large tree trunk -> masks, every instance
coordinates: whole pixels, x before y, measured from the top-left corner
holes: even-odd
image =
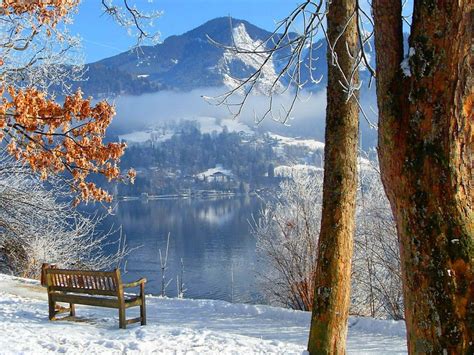
[[[415,1],[410,41],[410,76],[403,76],[400,65],[403,55],[403,41],[400,0],[374,0],[375,40],[377,59],[377,90],[379,113],[379,155],[383,182],[396,220],[400,244],[409,353],[474,354],[474,214],[470,187],[470,146],[472,142],[472,108],[473,94],[472,51],[472,4],[471,0],[447,1]]]
[[[344,75],[348,79],[354,66],[354,57],[349,56],[348,49],[354,55],[357,49],[357,34],[356,17],[352,16],[355,10],[355,0],[333,0],[330,4],[327,18],[329,42],[337,54],[339,67],[335,66],[331,51],[328,49],[328,76],[325,144],[325,159],[322,218],[318,246],[318,257],[315,284],[314,300],[308,349],[313,354],[344,354],[347,334],[347,322],[350,299],[351,260],[353,252],[353,238],[355,226],[355,203],[357,184],[358,122],[358,105],[353,96],[347,101],[347,96],[343,91],[341,83],[345,83]]]

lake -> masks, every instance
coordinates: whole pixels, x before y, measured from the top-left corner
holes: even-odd
[[[158,295],[161,291],[161,275],[159,249],[165,254],[168,233],[170,233],[168,268],[166,272],[166,280],[170,282],[166,290],[166,295],[172,297],[177,296],[177,285],[176,278],[181,272],[181,259],[183,260],[184,270],[185,297],[215,299],[244,303],[261,303],[262,299],[259,291],[256,276],[256,242],[250,231],[249,221],[256,216],[263,205],[261,200],[253,196],[210,199],[180,199],[119,201],[114,216],[109,217],[115,226],[122,224],[129,248],[137,248],[126,259],[126,280],[144,277],[148,278],[147,291]]]

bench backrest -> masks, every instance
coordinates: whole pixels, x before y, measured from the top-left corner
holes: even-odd
[[[45,271],[48,291],[72,292],[103,295],[117,296],[121,287],[121,279],[119,270],[109,272],[82,270],[74,270],[47,268]]]

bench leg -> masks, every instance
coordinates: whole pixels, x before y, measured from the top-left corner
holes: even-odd
[[[143,293],[142,298],[142,304],[140,305],[140,309],[141,325],[146,325],[146,309],[145,300],[145,296]]]
[[[70,307],[70,316],[74,317],[75,315],[75,305],[70,303],[69,305]]]
[[[48,300],[49,310],[49,320],[54,320],[55,318],[55,314],[56,314],[55,310],[55,306],[56,306],[55,302],[51,300],[50,296]]]
[[[126,329],[126,322],[125,313],[125,309],[124,307],[120,307],[119,310],[119,328],[122,329]]]

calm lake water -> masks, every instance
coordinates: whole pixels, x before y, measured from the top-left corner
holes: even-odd
[[[127,258],[126,271],[126,279],[147,277],[147,291],[158,295],[161,290],[161,277],[159,249],[165,254],[168,233],[170,233],[168,268],[165,276],[170,282],[166,294],[173,297],[177,295],[177,286],[176,277],[181,273],[181,257],[184,264],[185,297],[215,299],[246,303],[262,302],[256,280],[256,267],[255,238],[251,235],[249,222],[254,214],[256,217],[263,204],[258,198],[246,196],[214,199],[179,199],[139,201],[119,201],[114,217],[110,217],[115,225],[122,225],[129,247],[138,249],[133,251]]]

